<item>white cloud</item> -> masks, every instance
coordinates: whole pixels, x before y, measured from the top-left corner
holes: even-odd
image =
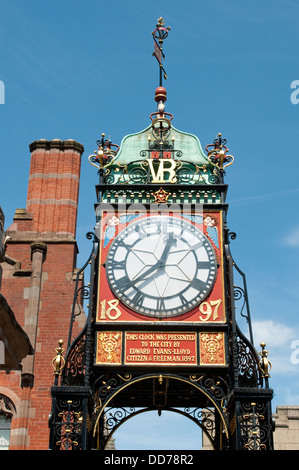
[[[292,355],[296,354],[296,361],[298,355],[293,346],[295,340],[299,342],[299,332],[298,328],[288,326],[280,322],[276,322],[272,320],[266,320],[264,321],[258,321],[253,323],[253,329],[256,349],[259,353],[261,350],[260,343],[262,342],[266,343],[265,349],[269,351],[268,359],[271,361],[272,367],[270,374],[273,382],[281,387],[282,375],[285,379],[286,375],[290,379],[290,383],[284,382],[284,388],[288,387],[291,389],[293,385],[291,377],[298,374],[299,365],[292,360]]]
[[[256,345],[260,345],[261,342],[265,342],[268,347],[281,347],[289,344],[295,333],[294,329],[282,323],[276,322],[272,320],[265,320],[263,321],[259,321],[253,322],[253,327],[255,343]]]
[[[299,247],[299,226],[298,226],[294,228],[290,232],[284,239],[285,244],[291,247]]]
[[[238,205],[251,204],[260,203],[266,201],[272,201],[275,199],[280,198],[294,194],[294,195],[299,192],[299,188],[295,188],[293,189],[289,189],[280,191],[272,192],[261,194],[247,196],[233,200],[230,201],[230,204],[233,204],[234,206]]]

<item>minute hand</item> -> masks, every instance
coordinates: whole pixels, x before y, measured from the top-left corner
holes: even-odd
[[[162,254],[160,260],[159,260],[146,271],[136,278],[131,281],[134,284],[140,281],[145,279],[146,276],[156,270],[165,266],[165,264],[167,257],[172,245],[176,243],[176,239],[173,238],[173,233],[170,233],[165,246]]]
[[[173,234],[174,233],[170,232],[164,249],[160,259],[158,262],[158,263],[160,267],[164,267],[170,250],[172,245],[176,245],[177,241],[173,236]]]

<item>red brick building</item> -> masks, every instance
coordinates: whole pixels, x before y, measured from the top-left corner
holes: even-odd
[[[2,264],[2,277],[1,292],[14,314],[17,321],[27,334],[34,351],[33,355],[28,355],[22,362],[20,370],[0,371],[0,418],[4,417],[6,429],[0,436],[0,444],[2,448],[35,450],[48,449],[49,438],[48,417],[51,410],[51,395],[50,390],[53,383],[53,371],[51,363],[60,339],[67,343],[75,285],[77,247],[76,240],[76,230],[81,158],[84,149],[82,145],[73,140],[58,140],[41,140],[30,143],[31,160],[26,209],[17,209],[11,226],[6,229],[6,247],[5,260]],[[85,315],[83,311],[76,318],[76,323],[73,327],[73,335],[78,334],[85,322]],[[65,338],[60,338],[61,332],[65,332]]]

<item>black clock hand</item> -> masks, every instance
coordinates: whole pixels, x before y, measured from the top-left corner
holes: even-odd
[[[144,280],[144,277],[151,273],[153,271],[157,270],[160,266],[158,260],[158,262],[151,266],[148,270],[143,273],[138,277],[136,279],[132,279],[131,282],[133,284],[134,284],[140,281],[140,280]]]
[[[165,266],[165,263],[172,245],[174,244],[175,245],[177,241],[177,240],[173,238],[173,233],[171,232],[167,240],[162,254],[160,260],[159,260],[146,271],[144,272],[139,276],[135,279],[131,280],[132,283],[135,284],[141,280],[144,280],[145,277],[152,272],[160,268]]]
[[[158,262],[160,267],[164,267],[170,250],[172,245],[176,245],[177,241],[173,236],[173,232],[170,232],[166,242],[166,244],[160,259]]]

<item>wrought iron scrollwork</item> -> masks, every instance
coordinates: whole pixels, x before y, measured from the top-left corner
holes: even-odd
[[[243,288],[242,288],[238,286],[234,286],[234,299],[237,301],[244,299],[240,310],[240,315],[248,321],[248,316],[247,314],[243,314],[243,310],[245,306],[246,302],[246,293]]]
[[[148,168],[145,167],[146,161],[144,160],[137,160],[127,165],[113,165],[110,170],[107,170],[103,176],[103,180],[104,184],[112,184],[116,183],[123,184],[144,184],[149,182],[149,175]]]
[[[128,373],[123,375],[118,374],[114,374],[110,376],[106,376],[104,375],[99,377],[95,383],[95,387],[98,387],[98,397],[103,401],[105,400],[121,386],[124,382],[129,382],[132,378],[132,374]]]
[[[103,182],[106,184],[114,184],[115,182],[115,177],[113,173],[109,170],[106,170],[105,174],[103,176]]]
[[[102,375],[95,382],[94,387],[97,391],[97,395],[99,402],[94,422],[93,435],[97,433],[101,422],[104,427],[106,436],[101,445],[105,446],[109,438],[117,427],[125,420],[138,413],[151,410],[156,410],[160,415],[162,411],[175,411],[183,414],[194,420],[198,424],[208,433],[212,442],[215,436],[211,415],[216,413],[222,423],[224,431],[227,435],[227,426],[226,421],[225,408],[229,393],[229,387],[225,380],[222,376],[212,376],[204,374],[200,376],[192,374],[189,376],[174,376],[166,374],[155,375],[133,376],[129,373],[123,375],[115,373]],[[136,410],[135,408],[117,408],[115,407],[107,408],[109,404],[114,403],[116,395],[129,387],[136,385],[144,380],[152,380],[153,378],[158,380],[161,386],[165,382],[165,386],[169,391],[169,381],[172,380],[182,382],[182,384],[188,384],[200,393],[204,395],[212,410],[206,413],[198,408],[192,407],[178,408],[169,407],[166,402],[162,405],[154,401],[150,408]]]
[[[74,312],[73,319],[74,322],[76,318],[76,317],[80,315],[83,311],[83,308],[82,308],[84,300],[88,299],[90,294],[90,286],[86,285],[79,287],[77,291],[77,295],[76,304],[77,308]]]
[[[153,151],[144,150],[139,153],[144,159],[135,161],[126,165],[114,164],[103,174],[103,184],[143,184],[150,183],[152,178],[149,162],[149,155],[146,154]],[[160,155],[156,158],[151,159],[153,165],[159,165],[161,160],[175,162],[175,170],[176,182],[179,184],[190,184],[197,183],[201,184],[206,182],[206,180],[211,184],[218,184],[219,180],[218,175],[210,174],[205,166],[199,166],[191,162],[169,158],[164,158],[160,154],[160,150],[156,152]],[[173,151],[166,151],[169,153],[174,152],[174,157],[178,158],[182,157],[182,152],[178,150]]]
[[[207,392],[218,402],[220,406],[222,406],[227,397],[229,392],[229,388],[227,383],[223,377],[217,376],[216,377],[204,375],[198,377],[195,375],[191,375],[190,378],[191,381],[197,383],[201,388]]]
[[[217,448],[216,435],[216,415],[215,410],[211,408],[195,407],[175,408],[177,407],[165,407],[163,411],[178,413],[190,419],[200,427],[207,435],[215,448]],[[132,407],[128,408],[123,407],[117,408],[112,408],[112,407],[105,410],[104,418],[103,422],[104,448],[115,431],[125,422],[131,418],[139,414],[151,411],[157,411],[154,407],[144,408],[137,408]]]
[[[188,163],[183,162],[179,162],[182,164],[180,164],[176,173],[177,182],[180,184],[185,184],[196,181],[195,177],[198,173],[200,168],[196,165]]]
[[[121,407],[123,408],[109,408],[105,413],[106,418],[105,423],[105,428],[110,430],[115,428],[117,426],[122,422],[127,419],[133,414],[136,412],[135,408],[129,407],[131,408],[125,408]]]
[[[260,402],[242,402],[240,410],[241,412],[239,417],[241,434],[241,444],[243,449],[252,450],[267,450],[269,445],[269,439],[271,430],[267,420],[267,410],[266,403]]]
[[[244,335],[243,335],[238,328],[237,346],[237,352],[236,357],[238,365],[238,378],[239,386],[252,387],[257,387],[262,385],[262,381],[261,372],[259,366],[259,359],[255,350],[252,345]]]
[[[138,184],[142,184],[146,183],[149,179],[149,177],[148,170],[141,164],[137,166],[134,165],[127,174],[128,177],[131,183]]]
[[[216,427],[215,410],[211,408],[184,408],[184,414],[187,415],[202,428],[209,437],[214,446],[215,449],[216,445],[215,439],[216,435]]]
[[[74,399],[70,400],[66,399],[58,399],[56,403],[56,422],[53,424],[54,440],[57,450],[81,450],[82,426],[83,408],[81,399]]]
[[[104,449],[106,446],[108,441],[117,428],[131,417],[136,414],[136,409],[132,407],[125,408],[124,406],[119,408],[108,408],[105,412],[103,422],[103,427]]]
[[[219,179],[218,175],[217,175],[213,173],[211,174],[210,174],[208,178],[208,182],[211,184],[217,184],[219,183]]]
[[[63,371],[62,380],[62,384],[67,385],[74,385],[78,386],[84,384],[85,373],[86,363],[86,334],[84,331],[73,343],[68,355],[66,359],[65,366]]]
[[[83,274],[88,265],[95,262],[98,247],[96,234],[92,232],[87,232],[86,238],[93,241],[93,247],[90,255],[82,268],[77,271],[76,280],[69,332],[67,351],[65,362],[65,366],[63,370],[61,382],[65,385],[83,385],[85,378],[85,371],[89,354],[87,350],[90,340],[90,336],[87,332],[88,318],[87,316],[85,326],[79,335],[72,342],[72,337],[73,325],[76,318],[82,311],[84,300],[90,298],[90,293],[91,289],[90,285],[83,285]]]
[[[231,240],[235,240],[237,238],[237,234],[234,232],[229,232],[228,234],[228,238],[233,239]]]
[[[87,232],[86,238],[93,241],[93,247],[90,255],[83,266],[77,271],[75,285],[73,302],[70,323],[69,333],[67,349],[69,349],[72,340],[72,336],[73,324],[77,316],[81,314],[82,312],[83,303],[85,299],[89,298],[90,292],[90,286],[88,285],[86,286],[82,285],[83,275],[86,268],[89,264],[94,252],[95,247],[96,235],[92,232]]]
[[[243,301],[239,312],[242,317],[246,320],[248,326],[249,332],[249,339],[253,345],[253,333],[252,329],[249,302],[247,288],[246,277],[242,270],[238,266],[234,261],[233,263],[234,269],[236,270],[241,279],[242,286],[234,285],[234,297],[235,301]],[[233,233],[231,236],[235,238]],[[229,232],[228,236],[230,236]]]

